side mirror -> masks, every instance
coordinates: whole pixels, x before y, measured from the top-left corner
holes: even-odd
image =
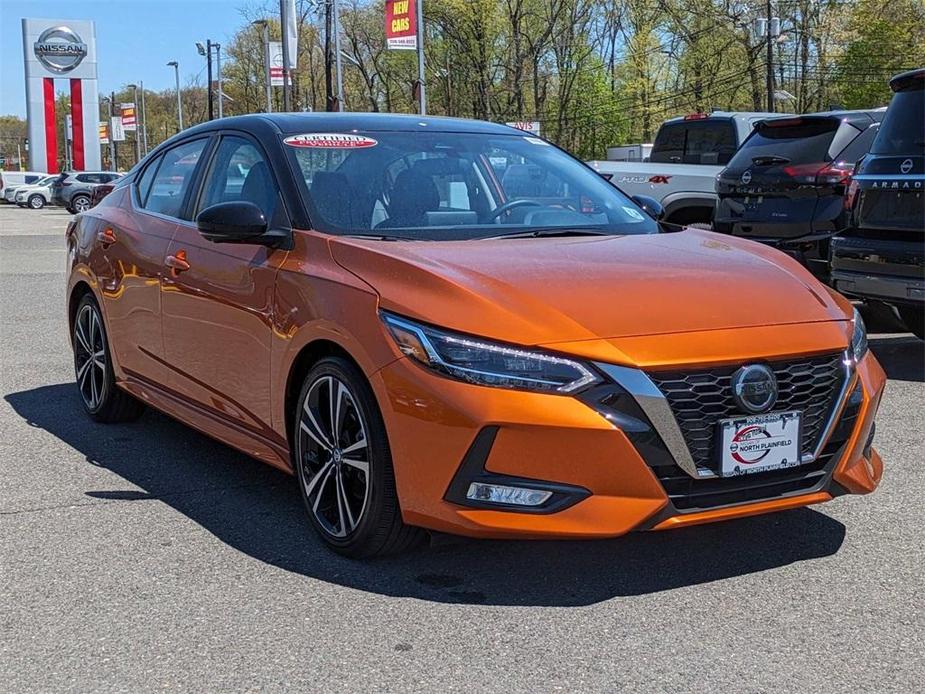
[[[196,219],[198,230],[203,237],[215,243],[251,243],[264,244],[262,237],[267,230],[268,224],[263,212],[254,203],[246,201],[232,201],[217,204],[209,207],[200,212]]]
[[[649,196],[637,195],[630,198],[651,217],[657,221],[661,220],[664,214],[664,209],[660,202]]]

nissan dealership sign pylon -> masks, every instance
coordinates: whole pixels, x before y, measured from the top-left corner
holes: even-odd
[[[55,173],[59,172],[58,155],[58,131],[56,124],[56,105],[55,101],[56,81],[67,82],[71,98],[71,115],[73,138],[73,167],[77,170],[100,170],[101,158],[98,128],[99,115],[97,79],[97,61],[94,22],[85,20],[27,19],[22,20],[28,123],[30,143],[29,159],[30,169]]]

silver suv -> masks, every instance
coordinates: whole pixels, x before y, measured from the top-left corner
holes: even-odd
[[[112,182],[120,178],[122,174],[114,172],[99,171],[93,172],[85,171],[81,172],[69,172],[61,173],[51,185],[52,204],[64,206],[69,212],[74,213],[82,212],[91,208],[92,189],[99,184]]]

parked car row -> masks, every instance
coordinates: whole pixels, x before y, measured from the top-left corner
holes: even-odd
[[[626,193],[651,196],[662,204],[664,223],[700,226],[770,245],[798,260],[818,278],[851,298],[890,305],[912,333],[922,338],[925,300],[925,197],[925,105],[922,97],[925,68],[896,75],[890,84],[895,94],[888,108],[792,115],[718,113],[667,120],[660,128],[648,163],[589,162],[591,166]]]
[[[41,209],[48,205],[64,206],[72,215],[89,209],[99,202],[105,194],[112,190],[112,184],[123,175],[117,172],[97,171],[66,172],[51,175],[34,172],[10,172],[2,171],[0,175],[0,198],[5,202],[33,209]]]

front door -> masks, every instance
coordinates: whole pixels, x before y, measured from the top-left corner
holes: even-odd
[[[253,244],[218,244],[203,239],[192,221],[181,221],[169,247],[167,261],[169,268],[163,283],[163,327],[166,358],[176,372],[175,388],[196,404],[259,434],[270,436],[270,366],[273,299],[276,273],[287,252]],[[213,152],[196,209],[200,210],[223,201],[246,200],[259,206],[268,221],[280,213],[279,190],[263,152],[255,142],[238,135],[224,135]]]

